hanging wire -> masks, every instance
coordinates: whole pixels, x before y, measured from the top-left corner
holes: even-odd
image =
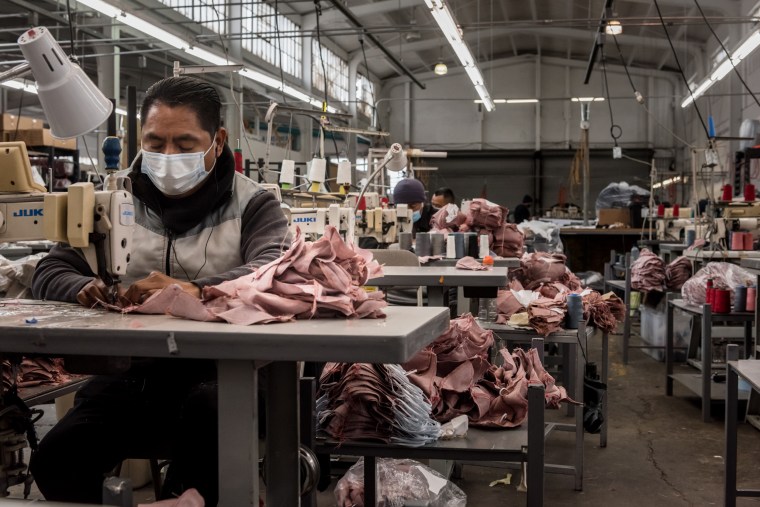
[[[660,22],[665,34],[674,57],[680,75],[692,99],[694,107],[704,130],[708,143],[711,143],[709,132],[706,124],[696,102],[696,100],[681,65],[676,51],[666,26],[657,0],[652,0],[657,11]]]
[[[613,113],[610,96],[609,89],[606,66],[606,58],[604,49],[604,45],[601,45],[601,59],[603,75],[603,91],[608,107],[610,119],[610,135],[613,140],[615,147],[618,147],[618,140],[622,135],[623,132],[621,127],[615,123]]]
[[[740,81],[749,94],[750,94],[758,106],[760,106],[760,102],[756,96],[749,87],[734,64],[728,51],[721,40],[716,33],[704,13],[698,1],[699,0],[694,0],[695,5],[699,11],[701,16],[709,30],[721,47],[731,65],[733,70]]]

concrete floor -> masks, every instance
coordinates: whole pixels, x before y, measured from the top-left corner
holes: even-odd
[[[676,385],[673,397],[665,397],[665,364],[653,359],[637,349],[632,349],[628,366],[621,363],[621,336],[610,336],[611,363],[609,389],[609,436],[607,448],[599,448],[597,435],[586,435],[584,491],[573,491],[573,477],[560,475],[546,475],[545,505],[549,507],[592,506],[638,507],[699,506],[722,505],[724,462],[723,403],[713,403],[713,422],[703,424],[698,399],[691,397],[684,387]],[[454,481],[468,496],[468,506],[495,505],[516,506],[525,504],[525,494],[515,491],[520,477],[517,471],[492,468],[465,466],[462,480]],[[760,432],[743,423],[739,429],[739,485],[747,487],[760,487]],[[554,433],[546,443],[547,462],[569,463],[572,458],[572,433]],[[319,495],[319,507],[326,507],[335,505],[331,488]],[[152,500],[152,489],[150,485],[136,492],[135,501]],[[511,485],[488,487],[490,482],[504,477],[508,471],[512,473]],[[592,360],[600,357],[599,339],[590,343]],[[44,433],[55,418],[49,415],[41,422],[40,433]],[[740,499],[739,505],[760,505],[760,499]],[[564,417],[561,412],[550,414],[552,419]],[[40,498],[36,489],[31,497]],[[18,489],[14,488],[14,496],[20,495]]]

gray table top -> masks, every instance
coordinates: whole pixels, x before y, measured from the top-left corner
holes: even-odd
[[[729,313],[712,313],[712,319],[719,321],[750,322],[754,320],[755,315],[754,312],[733,312]],[[684,299],[676,299],[669,302],[672,306],[688,313],[696,315],[703,315],[703,309],[701,305],[694,305],[688,304]]]
[[[728,361],[727,364],[732,368],[743,378],[750,384],[753,389],[760,390],[760,360],[749,359],[749,360]]]
[[[613,287],[620,290],[625,290],[625,286],[626,282],[625,280],[605,280],[605,284],[611,287]]]
[[[73,304],[5,299],[0,301],[0,352],[225,359],[276,361],[328,361],[402,363],[449,328],[448,308],[424,307],[389,307],[384,310],[388,317],[381,319],[318,319],[263,325],[243,326],[217,322],[200,322],[159,315],[122,314],[83,307]],[[171,354],[169,344],[171,337],[176,342],[177,352]],[[26,323],[34,317],[37,323]]]
[[[760,270],[760,258],[745,258],[741,260],[740,265],[741,267],[745,267],[751,269]]]
[[[478,322],[484,329],[493,331],[498,334],[529,338],[532,337],[541,337],[545,339],[564,337],[571,337],[576,338],[578,335],[578,329],[562,329],[545,337],[542,336],[532,329],[515,328],[507,324],[498,324],[494,322]],[[587,324],[586,329],[587,336],[594,334],[594,328]]]
[[[663,243],[665,244],[660,244],[659,247],[660,251],[684,251],[688,246],[684,244],[676,243]]]
[[[507,274],[507,268],[496,267],[487,271],[478,271],[464,270],[451,267],[426,268],[403,266],[384,266],[383,271],[383,277],[374,278],[367,281],[366,285],[383,287],[396,286],[415,286],[468,287],[501,287],[508,285]]]
[[[494,259],[494,267],[500,267],[513,268],[520,267],[521,263],[519,258],[503,258],[499,259]],[[425,264],[422,264],[423,267],[454,267],[459,259],[440,259],[438,260],[432,260]],[[483,259],[477,259],[481,261]]]
[[[684,256],[691,260],[699,259],[700,260],[706,259],[715,260],[732,259],[730,260],[739,259],[750,259],[748,258],[760,259],[760,251],[737,251],[733,250],[723,251],[718,251],[692,250],[690,251],[685,251]]]

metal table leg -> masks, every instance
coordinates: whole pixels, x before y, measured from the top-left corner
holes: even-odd
[[[749,359],[753,357],[752,352],[752,331],[753,323],[750,321],[744,323],[744,354],[742,359]]]
[[[258,434],[258,373],[253,361],[219,360],[217,364],[218,374],[218,406],[219,422],[218,426],[219,460],[219,507],[259,507]]]
[[[428,302],[428,306],[433,307],[442,307],[447,306],[446,301],[446,294],[449,288],[440,286],[428,286],[427,289]]]
[[[674,329],[673,323],[674,317],[674,308],[671,303],[670,298],[670,294],[666,294],[666,305],[667,313],[665,338],[666,338],[665,358],[666,366],[666,396],[673,396],[673,367],[674,339],[673,335]]]
[[[608,333],[604,332],[602,336],[602,357],[601,380],[607,387],[604,401],[602,405],[602,409],[604,420],[600,434],[600,447],[607,447],[607,439],[609,420],[608,421],[609,401],[608,368],[609,354],[608,347]]]
[[[726,397],[725,410],[725,470],[724,474],[725,507],[736,507],[737,491],[736,485],[737,473],[737,421],[738,399],[738,374],[731,366],[727,365]],[[739,355],[735,345],[728,345],[727,352],[727,359],[733,355]]]
[[[374,456],[364,456],[364,493],[365,505],[372,507],[377,506],[377,471],[376,462],[377,458]]]
[[[299,437],[299,399],[298,370],[296,362],[276,362],[269,365],[267,382],[266,475],[267,479],[266,504],[272,506],[298,506],[300,502]]]
[[[711,305],[704,303],[703,308],[701,326],[702,330],[701,345],[701,359],[702,369],[701,373],[702,377],[702,414],[704,422],[710,422],[711,393],[712,354],[712,342],[711,338],[712,318]]]
[[[561,346],[562,354],[563,382],[565,387],[568,392],[575,393],[576,389],[575,381],[576,377],[576,363],[579,353],[577,344],[562,343]],[[568,417],[574,417],[576,410],[575,405],[566,403],[565,412]]]
[[[631,264],[630,253],[627,253],[625,257],[625,264],[626,268],[625,275],[626,276],[625,281],[624,302],[626,310],[626,317],[624,321],[623,340],[623,363],[628,365],[629,353],[629,346],[631,330]]]
[[[583,468],[584,464],[583,447],[584,434],[583,419],[583,410],[580,405],[575,411],[576,437],[574,457],[575,467],[575,491],[583,491]],[[578,329],[578,340],[575,347],[575,367],[574,371],[575,381],[574,399],[582,404],[584,400],[583,385],[585,366],[583,354],[578,350],[581,342],[581,336],[583,336],[585,342],[585,325],[582,321]]]
[[[542,507],[544,491],[544,467],[545,453],[544,430],[545,390],[543,385],[531,385],[528,389],[528,427],[527,484],[527,507]]]

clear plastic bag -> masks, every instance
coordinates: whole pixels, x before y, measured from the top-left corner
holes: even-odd
[[[689,304],[696,305],[701,305],[705,303],[706,289],[706,283],[709,278],[713,278],[713,287],[717,289],[729,289],[732,305],[734,302],[735,294],[733,289],[738,286],[745,285],[754,285],[756,278],[753,274],[737,265],[725,262],[710,262],[684,283],[681,290],[683,299]]]
[[[615,183],[611,183],[600,192],[595,204],[597,215],[600,209],[615,208],[626,208],[630,205],[632,195],[642,196],[645,202],[651,192],[643,188],[635,185],[630,185],[626,182]]]
[[[405,459],[380,459],[376,461],[378,506],[387,507],[404,507],[410,500],[414,500],[416,505],[431,507],[466,507],[467,499],[463,491],[438,473],[417,461]],[[364,461],[361,457],[337,483],[334,493],[338,507],[364,507]]]

